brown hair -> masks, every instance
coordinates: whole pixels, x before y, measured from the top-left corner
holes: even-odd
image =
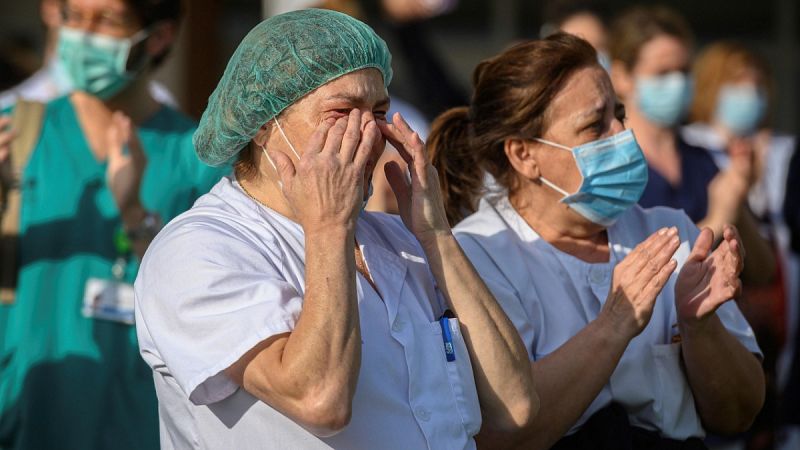
[[[569,77],[580,68],[598,64],[595,50],[584,39],[564,33],[556,33],[544,39],[524,42],[516,45],[496,56],[480,63],[473,73],[474,91],[470,106],[451,109],[442,114],[433,122],[428,144],[432,161],[438,172],[448,219],[453,225],[477,209],[477,201],[484,192],[484,172],[491,174],[498,184],[512,192],[516,189],[518,180],[504,152],[505,141],[510,138],[532,138],[541,136],[546,128],[547,110],[553,98],[558,94]]]
[[[754,69],[760,74],[763,86],[770,90],[769,81],[770,77],[768,65],[760,56],[743,45],[728,41],[722,41],[710,45],[699,55],[695,62],[693,73],[695,84],[695,93],[690,112],[690,121],[695,122],[711,123],[715,112],[720,89],[724,84],[734,81],[745,69]]]
[[[628,70],[632,70],[638,61],[640,50],[647,42],[660,35],[666,35],[674,37],[683,42],[687,48],[692,48],[694,39],[689,24],[680,14],[665,6],[655,5],[657,6],[636,6],[625,11],[613,21],[609,33],[609,54],[612,60],[618,60],[624,63]]]
[[[235,177],[243,179],[254,179],[258,174],[258,168],[255,163],[254,158],[254,147],[258,147],[255,143],[251,141],[241,150],[237,156],[237,158],[233,165]]]

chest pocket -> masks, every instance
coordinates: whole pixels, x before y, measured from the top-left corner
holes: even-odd
[[[446,375],[452,398],[454,402],[464,428],[468,436],[475,436],[481,428],[481,412],[468,350],[460,330],[460,325],[458,319],[450,319],[448,322],[455,354],[455,360],[447,362],[441,325],[438,321],[416,325],[415,330],[417,337],[426,354],[433,356],[428,362],[435,365],[435,372],[443,371]]]
[[[681,366],[681,348],[679,343],[653,345],[651,349],[658,386],[654,409],[656,419],[661,428],[667,430],[674,430],[675,435],[670,436],[677,439],[686,439],[693,436],[704,436],[690,387]]]

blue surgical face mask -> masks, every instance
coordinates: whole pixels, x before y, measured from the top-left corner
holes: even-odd
[[[766,110],[766,99],[764,94],[756,87],[752,85],[724,85],[719,92],[715,116],[716,121],[738,136],[746,136],[753,133],[757,128]]]
[[[57,56],[68,74],[75,88],[103,99],[111,98],[125,87],[130,84],[145,64],[140,64],[137,70],[129,70],[128,64],[131,48],[146,38],[148,34],[144,29],[129,38],[116,38],[67,27],[61,27],[59,34]]]
[[[691,102],[693,91],[691,79],[685,74],[681,72],[672,72],[665,75],[637,78],[635,87],[638,108],[647,119],[663,127],[674,127],[683,118]]]
[[[543,183],[563,195],[561,201],[590,221],[606,227],[613,225],[620,216],[639,200],[647,184],[648,178],[648,167],[643,154],[631,130],[627,130],[615,135],[572,148],[541,139],[534,140],[572,153],[583,180],[577,192],[570,194],[544,177],[539,177]]]
[[[275,123],[282,137],[293,153],[299,162],[300,156],[289,139],[288,139],[279,122],[276,117]],[[262,146],[262,151],[264,155],[268,160],[274,169],[278,178],[279,187],[282,189],[283,185],[276,166],[274,162],[269,155],[266,149],[266,146]],[[362,213],[365,209],[369,200],[373,193],[373,187],[371,179],[366,194],[361,204],[360,209]]]

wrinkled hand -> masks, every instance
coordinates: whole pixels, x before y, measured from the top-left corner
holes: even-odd
[[[675,287],[675,296],[679,323],[691,325],[703,322],[715,313],[720,306],[740,293],[741,285],[739,276],[744,264],[744,252],[738,232],[735,227],[726,224],[723,234],[723,239],[717,248],[709,255],[714,238],[713,232],[707,228],[703,229],[697,239],[690,255],[679,274]]]
[[[132,212],[138,212],[142,210],[139,194],[142,180],[147,161],[136,132],[129,117],[119,111],[112,113],[111,123],[107,132],[108,157],[106,175],[108,186],[124,220],[125,216]]]
[[[389,183],[396,197],[401,217],[405,225],[416,237],[424,247],[429,243],[433,243],[437,237],[451,234],[451,229],[447,220],[441,194],[437,171],[429,161],[425,145],[417,133],[413,131],[399,113],[395,113],[392,124],[380,123],[382,133],[396,149],[408,166],[410,174],[410,183],[400,165],[395,162],[388,162],[384,168]]]
[[[7,160],[10,153],[11,143],[17,136],[15,131],[11,129],[11,122],[12,120],[10,116],[0,116],[0,164],[4,163]]]
[[[363,118],[361,111],[354,107],[347,118],[340,118],[335,123],[323,122],[313,133],[305,150],[296,165],[288,155],[280,151],[268,150],[269,155],[275,163],[282,185],[282,189],[296,218],[306,233],[344,226],[353,231],[364,195],[363,185],[366,165],[380,140],[380,132],[374,120]]]
[[[628,339],[632,339],[646,327],[651,317],[656,299],[678,264],[672,257],[680,244],[676,228],[664,228],[653,234],[640,244],[614,268],[611,290],[600,315],[610,320],[614,329],[623,332]]]

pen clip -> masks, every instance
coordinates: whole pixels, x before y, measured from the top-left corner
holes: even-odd
[[[455,361],[456,357],[449,320],[455,316],[448,308],[440,318],[439,321],[442,331],[442,335],[446,360],[449,362]]]

